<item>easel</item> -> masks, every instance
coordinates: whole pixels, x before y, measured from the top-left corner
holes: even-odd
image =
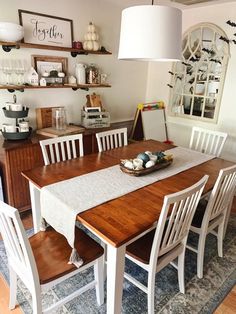
[[[130,141],[137,141],[145,139],[155,139],[160,141],[169,142],[166,123],[166,119],[164,102],[160,101],[155,102],[140,104],[138,106],[135,114],[134,121],[131,131],[130,137]]]

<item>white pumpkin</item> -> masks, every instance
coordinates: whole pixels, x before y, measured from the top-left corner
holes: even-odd
[[[97,40],[97,36],[96,32],[92,32],[94,33],[91,33],[91,40]]]
[[[155,162],[151,160],[149,160],[145,165],[146,168],[149,168],[155,165]]]
[[[98,42],[99,41],[93,41],[93,51],[98,51],[100,47],[100,46]]]
[[[134,166],[132,162],[128,160],[124,163],[124,166],[129,169],[134,169]]]
[[[87,35],[87,40],[93,40],[93,33],[92,32],[88,32]]]
[[[155,155],[149,155],[150,160],[154,161],[156,164],[157,158],[157,156]]]
[[[96,29],[93,23],[91,21],[88,26],[88,32],[95,32]]]
[[[90,40],[88,41],[87,42],[87,50],[93,50],[93,45],[94,47],[93,43],[94,42]]]
[[[88,41],[84,41],[83,44],[83,48],[84,50],[88,50],[87,45]]]

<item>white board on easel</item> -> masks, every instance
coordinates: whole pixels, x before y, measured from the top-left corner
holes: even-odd
[[[154,110],[145,110],[141,111],[142,118],[142,122],[144,137],[145,140],[151,139],[161,141],[165,141],[167,137],[166,131],[165,116],[164,109],[158,109]]]
[[[157,101],[159,102],[143,103],[138,104],[135,115],[133,124],[129,138],[130,141],[136,141],[152,139],[160,141],[168,141],[167,127],[166,124],[165,107],[163,101]]]

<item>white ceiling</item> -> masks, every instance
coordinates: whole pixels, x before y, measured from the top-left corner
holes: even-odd
[[[196,7],[200,7],[217,4],[229,2],[234,2],[236,1],[228,0],[154,0],[154,4],[159,5],[175,6],[183,10],[190,8]],[[152,4],[152,0],[108,0],[106,1],[112,2],[117,5],[123,8],[132,6],[137,5],[147,5]]]

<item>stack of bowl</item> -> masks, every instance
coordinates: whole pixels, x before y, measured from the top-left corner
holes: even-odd
[[[0,22],[0,41],[11,42],[16,42],[21,40],[24,36],[24,30],[22,26],[18,24],[7,22]]]

